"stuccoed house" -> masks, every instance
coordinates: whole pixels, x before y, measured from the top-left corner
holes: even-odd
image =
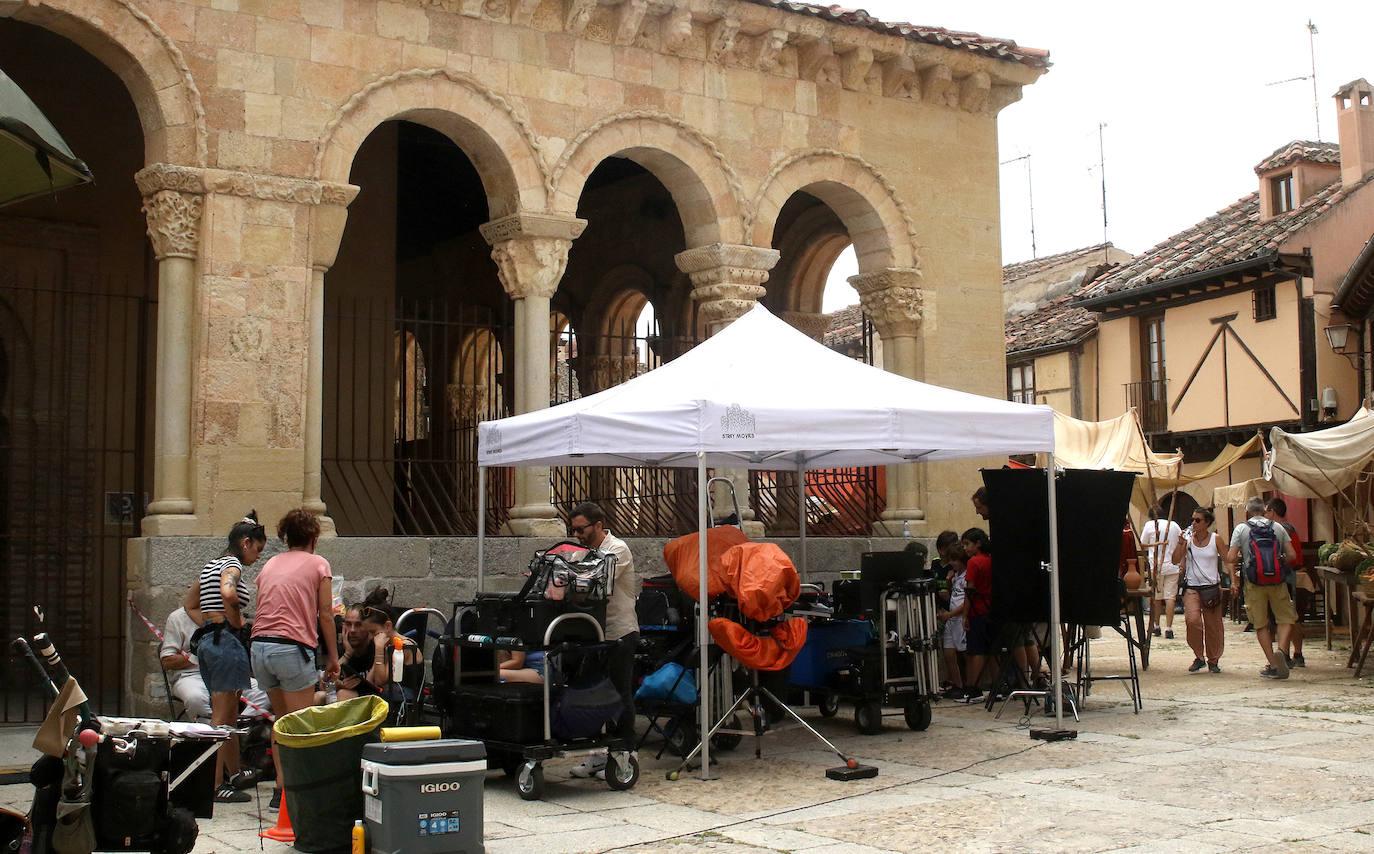
[[[397,603],[442,607],[474,590],[476,525],[487,526],[491,572],[517,572],[581,499],[599,500],[652,574],[664,539],[694,528],[693,474],[669,470],[557,468],[493,472],[486,519],[476,519],[475,425],[609,387],[680,354],[758,302],[819,339],[823,283],[835,256],[852,243],[861,270],[853,280],[881,345],[885,370],[999,398],[1005,385],[1001,321],[997,115],[1048,69],[1048,53],[1000,39],[874,19],[863,12],[767,0],[0,0],[0,59],[94,171],[96,184],[0,210],[0,571],[6,591],[5,633],[34,631],[29,605],[41,602],[66,659],[103,710],[166,711],[152,637],[125,598],[160,625],[233,523],[254,507],[271,532],[285,510],[303,505],[328,517],[324,554],[353,598],[378,580],[394,587]],[[835,538],[810,552],[821,570],[850,568],[879,535],[925,535],[974,522],[968,502],[977,462],[886,470],[830,473],[861,509],[817,503]],[[734,474],[750,532],[787,538],[799,521],[785,476]],[[4,720],[31,720],[38,710],[29,674],[6,662]]]

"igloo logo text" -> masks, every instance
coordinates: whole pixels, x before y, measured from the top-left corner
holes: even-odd
[[[756,422],[754,414],[737,404],[731,404],[720,419],[723,439],[751,439],[755,437]]]

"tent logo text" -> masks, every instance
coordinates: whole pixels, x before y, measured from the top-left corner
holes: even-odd
[[[485,452],[488,455],[499,455],[502,451],[502,432],[498,429],[491,429],[488,434],[488,446]]]
[[[750,412],[737,404],[730,404],[721,418],[722,439],[750,439],[755,438],[755,416]]]

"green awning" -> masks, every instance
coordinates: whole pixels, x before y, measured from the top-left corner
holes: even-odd
[[[93,177],[86,164],[76,157],[53,125],[16,83],[0,70],[0,207],[92,181]]]

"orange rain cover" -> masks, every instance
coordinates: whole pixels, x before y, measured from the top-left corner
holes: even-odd
[[[663,552],[664,560],[673,575],[678,588],[694,599],[698,599],[699,575],[698,533],[691,533],[675,539],[666,544]],[[721,559],[729,548],[750,542],[740,529],[731,524],[707,529],[707,558],[708,598],[714,598],[727,590]]]
[[[723,650],[746,666],[757,670],[770,671],[780,670],[790,665],[804,645],[807,634],[807,623],[803,618],[795,617],[784,623],[774,626],[769,637],[758,637],[739,624],[724,618],[711,619],[708,626],[712,637]]]
[[[751,619],[765,621],[778,616],[797,599],[800,591],[799,575],[792,562],[776,544],[747,542],[730,548],[721,559],[725,577],[725,587],[737,600],[741,612]]]

